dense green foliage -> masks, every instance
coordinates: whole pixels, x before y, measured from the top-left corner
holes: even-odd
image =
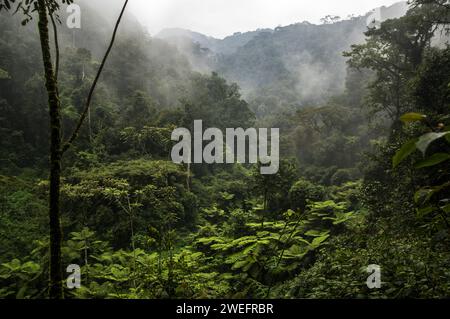
[[[269,32],[263,30],[226,39],[232,55],[223,55],[216,73],[194,72],[188,58],[167,42],[149,36],[128,16],[96,92],[89,117],[77,141],[64,160],[62,193],[63,265],[79,264],[82,271],[82,288],[66,291],[69,298],[440,298],[450,297],[450,144],[450,49],[447,44],[432,45],[437,25],[448,23],[449,8],[438,1],[415,1],[406,17],[384,21],[380,28],[366,31],[366,41],[350,47],[347,29],[364,20],[358,19],[319,26],[304,23]],[[48,286],[49,241],[47,192],[48,118],[37,34],[31,25],[21,26],[21,17],[0,11],[0,298],[45,298]],[[191,128],[195,119],[202,119],[205,127],[280,127],[282,164],[277,175],[260,175],[258,165],[177,165],[170,160],[171,132],[176,127]],[[59,78],[64,134],[73,131],[98,63],[104,33],[88,20],[73,44],[72,31],[61,26],[61,66]],[[313,48],[325,68],[347,58],[349,69],[334,73],[330,83],[319,84],[328,94],[315,90],[311,98],[300,95],[293,74],[303,50],[299,44]],[[382,288],[370,290],[366,284],[369,264],[381,265]],[[251,74],[254,93],[242,98],[239,86],[249,86],[241,74]],[[336,45],[326,47],[318,38],[335,37]],[[239,69],[235,84],[223,79]],[[311,37],[292,39],[292,29]],[[301,56],[301,65],[316,65],[310,58]],[[96,11],[86,6],[86,14],[94,15]],[[288,41],[292,46],[280,48]]]

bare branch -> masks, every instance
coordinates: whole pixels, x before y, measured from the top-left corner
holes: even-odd
[[[64,145],[62,149],[62,155],[70,148],[74,141],[77,137],[84,121],[88,113],[94,92],[98,81],[102,73],[105,64],[107,60],[116,38],[117,31],[126,8],[127,4],[128,4],[128,0],[126,0],[124,4],[120,14],[115,25],[111,41],[102,61],[90,90],[87,99],[84,109],[81,115],[78,123],[76,127],[68,141]]]

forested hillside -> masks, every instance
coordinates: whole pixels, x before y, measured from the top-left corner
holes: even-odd
[[[126,11],[79,134],[62,159],[60,200],[62,238],[60,260],[64,279],[67,265],[81,265],[81,288],[69,290],[63,282],[64,298],[450,298],[450,144],[450,49],[445,39],[450,21],[450,7],[445,0],[414,0],[405,16],[384,21],[379,28],[367,28],[365,16],[318,26],[304,22],[281,28],[236,34],[221,41],[198,34],[170,30],[154,38]],[[18,1],[0,0],[0,298],[47,298],[52,257],[52,226],[49,222],[49,155],[51,145],[47,66],[42,67],[42,30],[35,27],[51,7],[30,13],[34,18],[23,26],[24,15],[22,9],[13,15]],[[111,35],[118,12],[101,13],[101,6],[87,1],[74,1],[83,7],[82,29],[69,29],[58,23],[60,59],[58,72],[54,72],[62,125],[62,140],[66,140],[76,127]],[[171,159],[171,133],[177,126],[192,129],[194,120],[202,119],[204,127],[229,128],[280,128],[280,168],[276,175],[260,175],[260,164],[175,164]],[[382,287],[369,290],[367,267],[374,264],[381,266]],[[65,22],[65,4],[60,3],[60,19]],[[52,59],[56,45],[50,32]]]
[[[344,18],[327,16],[322,25],[312,24],[306,21],[292,25],[270,29],[259,29],[255,31],[234,34],[221,40],[183,29],[167,29],[156,35],[176,46],[186,55],[194,68],[201,70],[216,70],[228,80],[239,84],[247,99],[251,100],[264,98],[272,111],[277,112],[285,103],[295,107],[326,102],[332,96],[343,93],[346,74],[346,64],[342,52],[348,50],[352,44],[358,44],[364,42],[364,36],[371,13],[361,16],[355,16]],[[407,2],[400,2],[389,7],[378,8],[379,19],[385,20],[402,16],[407,10]],[[273,103],[274,98],[278,103]]]

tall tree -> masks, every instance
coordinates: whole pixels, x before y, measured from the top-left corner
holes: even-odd
[[[369,100],[372,113],[381,113],[388,116],[393,122],[393,130],[399,128],[399,117],[411,108],[409,82],[417,71],[423,59],[424,52],[429,46],[437,27],[431,18],[434,11],[429,7],[420,7],[411,8],[405,17],[389,20],[382,23],[380,28],[369,29],[366,33],[368,38],[365,44],[353,45],[351,51],[343,54],[350,58],[348,62],[350,67],[373,70],[376,74],[374,81],[370,85]]]
[[[447,28],[450,23],[450,2],[447,0],[413,0],[411,5],[415,8],[420,7],[427,7],[433,9],[433,14],[431,18],[433,22],[439,25],[443,25]]]
[[[24,0],[20,1],[12,0],[0,0],[0,9],[11,10],[11,4],[17,2],[16,12],[22,10],[25,16],[23,24],[27,23],[33,18],[32,13],[37,12],[38,18],[38,27],[44,70],[45,86],[47,91],[50,120],[50,150],[49,203],[50,249],[50,273],[49,294],[50,298],[57,299],[65,298],[62,283],[61,247],[62,233],[60,217],[60,199],[62,156],[70,147],[77,137],[89,110],[91,102],[96,86],[113,45],[119,25],[129,0],[125,1],[120,14],[117,20],[109,46],[104,56],[88,95],[85,106],[77,125],[67,142],[63,144],[61,136],[61,107],[57,80],[59,65],[59,49],[57,33],[57,25],[55,20],[59,20],[57,13],[60,7],[60,2],[64,4],[71,4],[74,0]],[[56,57],[54,66],[52,59],[49,32],[49,16],[51,21],[55,38],[55,45]]]

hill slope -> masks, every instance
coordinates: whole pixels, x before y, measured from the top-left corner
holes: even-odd
[[[285,100],[289,103],[302,104],[319,103],[343,91],[346,74],[346,67],[345,60],[342,56],[342,52],[349,49],[352,44],[359,43],[364,40],[364,33],[367,29],[368,19],[375,14],[377,18],[382,20],[398,17],[406,13],[407,7],[406,2],[400,2],[389,7],[382,7],[372,13],[331,24],[316,25],[304,22],[274,29],[260,29],[252,32],[238,33],[220,40],[199,33],[181,29],[165,29],[156,36],[178,47],[188,58],[194,68],[200,71],[217,71],[231,81],[237,82],[242,89],[246,97],[274,92],[277,98]]]

